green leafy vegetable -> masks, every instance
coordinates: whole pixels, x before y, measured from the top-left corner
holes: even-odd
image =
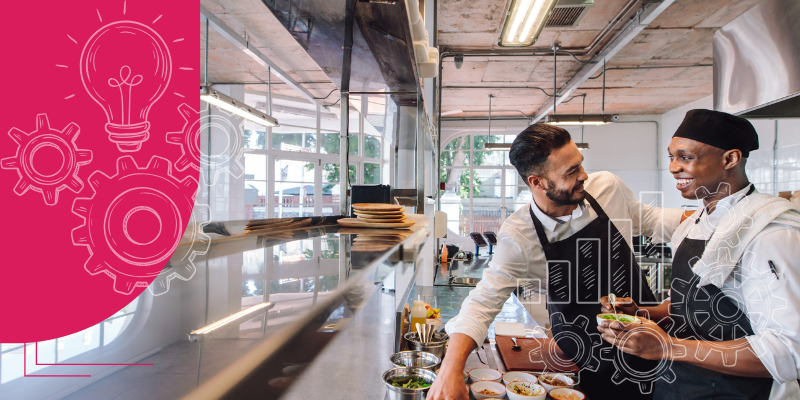
[[[402,378],[398,378],[391,381],[391,386],[413,389],[426,388],[431,386],[431,384],[426,382],[423,378],[419,377],[404,377]]]

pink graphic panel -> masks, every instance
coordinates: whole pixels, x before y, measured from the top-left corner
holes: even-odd
[[[193,264],[182,270],[164,269],[175,250],[188,253],[175,256],[191,260],[198,251],[177,246],[183,240],[208,242],[194,213],[199,169],[185,167],[186,160],[200,160],[197,134],[178,147],[166,140],[169,132],[183,131],[187,121],[180,108],[199,109],[199,3],[195,0],[88,0],[77,2],[39,1],[6,3],[7,14],[15,16],[2,23],[4,91],[14,95],[4,97],[0,131],[0,202],[6,228],[2,229],[0,269],[0,343],[18,343],[44,341],[78,332],[114,314],[153,283],[153,295],[164,294],[173,278],[188,280],[194,275]]]

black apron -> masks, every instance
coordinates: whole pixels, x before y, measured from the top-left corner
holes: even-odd
[[[672,321],[669,334],[675,338],[711,341],[723,341],[739,339],[754,334],[748,317],[740,308],[717,287],[711,284],[696,288],[700,278],[691,269],[703,254],[708,241],[686,238],[681,243],[674,255],[672,266],[671,297],[670,313]],[[773,382],[773,378],[752,378],[729,375],[684,363],[674,361],[672,367],[677,379],[671,384],[661,381],[656,382],[656,399],[679,399],[683,400],[702,399],[769,399]],[[751,188],[747,195],[753,192],[755,188]],[[695,315],[702,316],[694,319]]]
[[[656,369],[658,363],[623,353],[602,339],[596,329],[596,317],[601,311],[600,298],[613,292],[620,297],[631,297],[639,305],[645,306],[658,304],[626,241],[593,197],[586,193],[586,199],[598,215],[591,223],[567,239],[550,244],[541,222],[530,209],[531,217],[548,263],[548,308],[553,336],[560,349],[581,369],[579,385],[591,400],[608,399],[652,399],[652,379],[635,378],[623,370],[628,369],[640,377]],[[618,362],[624,362],[626,367],[619,370],[612,361],[601,359],[601,352],[613,355]]]

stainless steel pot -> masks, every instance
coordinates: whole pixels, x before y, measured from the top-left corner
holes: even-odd
[[[443,360],[446,350],[447,344],[449,340],[449,336],[443,332],[435,332],[432,341],[424,344],[419,341],[418,333],[416,331],[407,333],[403,336],[408,342],[411,350],[431,353]]]
[[[413,367],[425,369],[435,372],[435,368],[439,365],[442,359],[431,353],[420,351],[404,351],[393,354],[390,358],[390,361],[397,367]]]
[[[426,369],[410,367],[400,367],[387,370],[382,377],[384,382],[387,387],[388,400],[423,400],[429,389],[427,388],[412,389],[393,386],[391,382],[398,379],[420,377],[427,383],[432,384],[436,377],[435,373]]]

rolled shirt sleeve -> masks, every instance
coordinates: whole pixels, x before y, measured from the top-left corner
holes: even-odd
[[[777,226],[773,224],[751,242],[741,263],[741,292],[750,321],[755,334],[746,338],[758,357],[777,383],[784,384],[800,379],[800,299],[800,233],[800,229]],[[770,260],[774,263],[777,274],[773,273],[768,264]]]
[[[640,201],[635,197],[633,193],[619,177],[615,176],[619,194],[627,206],[632,222],[634,235],[641,235],[651,237],[655,243],[665,243],[670,241],[673,234],[681,223],[681,218],[684,212],[680,209],[665,208],[655,207]]]
[[[473,339],[478,346],[482,345],[488,334],[488,329],[492,322],[521,280],[538,279],[541,284],[545,285],[546,273],[545,266],[529,265],[526,255],[530,253],[529,244],[519,240],[528,240],[513,227],[509,229],[502,229],[498,234],[498,243],[495,248],[494,255],[488,266],[483,273],[482,279],[470,293],[463,303],[459,314],[445,325],[448,334],[460,333],[468,336]]]

